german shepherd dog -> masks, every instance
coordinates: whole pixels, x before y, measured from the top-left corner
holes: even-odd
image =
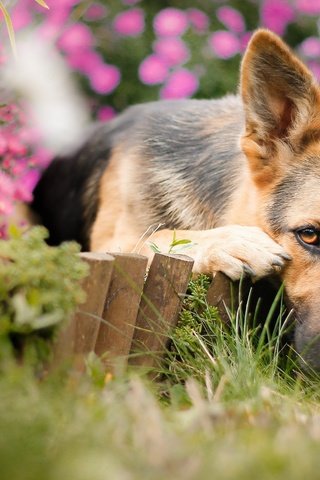
[[[295,347],[314,368],[320,369],[320,218],[320,89],[312,74],[276,35],[266,30],[258,30],[251,39],[241,64],[240,96],[228,96],[219,100],[192,100],[162,101],[131,107],[109,123],[95,126],[77,152],[68,158],[56,158],[46,171],[35,190],[32,207],[49,231],[52,245],[75,238],[84,249],[98,252],[113,251],[132,252],[145,232],[153,231],[152,240],[163,252],[167,251],[175,230],[177,239],[189,239],[194,244],[186,253],[194,258],[194,271],[210,274],[220,270],[234,280],[245,274],[256,279],[274,274],[285,284],[286,294],[296,316]],[[150,257],[154,254],[146,242],[139,251]]]

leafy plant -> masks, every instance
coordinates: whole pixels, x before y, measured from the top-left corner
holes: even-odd
[[[10,345],[22,347],[29,338],[36,339],[44,336],[51,338],[57,327],[67,320],[78,304],[84,300],[84,293],[78,283],[85,275],[87,271],[87,265],[78,257],[79,247],[76,243],[65,243],[58,247],[50,247],[44,241],[47,236],[46,230],[41,227],[36,227],[25,233],[11,226],[9,240],[0,240],[0,340],[3,344],[9,341]]]
[[[166,252],[162,252],[156,243],[151,241],[147,243],[149,244],[148,245],[153,252],[156,253],[179,254],[182,251],[192,247],[196,244],[191,241],[192,240],[186,239],[177,239],[176,235],[176,231],[174,229],[173,233],[173,237],[171,242],[168,247],[168,251]]]

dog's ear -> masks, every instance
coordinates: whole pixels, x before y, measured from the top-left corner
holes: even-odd
[[[311,73],[283,42],[278,36],[266,30],[259,30],[253,35],[243,59],[241,71],[241,92],[245,113],[245,133],[242,139],[242,148],[249,160],[251,169],[256,176],[256,180],[269,181],[270,175],[276,167],[274,158],[279,158],[279,148],[285,143],[294,149],[294,143],[299,137],[298,133],[306,127],[316,110],[315,105],[319,103],[319,94],[316,82]]]

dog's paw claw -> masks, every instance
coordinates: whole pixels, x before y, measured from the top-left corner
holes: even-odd
[[[283,260],[278,259],[274,259],[276,260],[273,260],[271,266],[274,267],[278,267],[283,268],[285,264]]]
[[[247,276],[252,277],[250,278],[254,278],[256,275],[256,273],[249,265],[245,264],[243,266],[243,271],[246,275]]]
[[[285,260],[285,261],[289,261],[292,260],[292,256],[285,252],[281,252],[280,254],[279,252],[279,256]]]

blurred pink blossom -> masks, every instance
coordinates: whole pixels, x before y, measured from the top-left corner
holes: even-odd
[[[85,18],[90,21],[93,21],[100,20],[106,16],[107,12],[107,8],[103,5],[100,3],[92,3],[88,8],[85,13]]]
[[[11,155],[16,156],[25,156],[27,153],[27,146],[22,143],[20,138],[15,134],[8,134],[7,136],[6,134],[7,149],[10,153]]]
[[[300,50],[302,54],[308,57],[320,57],[320,42],[319,38],[315,37],[310,37],[306,39],[300,44]]]
[[[1,190],[2,186],[0,180],[0,216],[4,216],[7,217],[11,215],[13,211],[13,205],[12,198],[8,196],[4,193]]]
[[[190,55],[189,50],[184,42],[178,37],[160,37],[154,44],[154,50],[157,55],[170,67],[176,66],[183,63],[187,61]]]
[[[32,15],[30,9],[24,4],[22,4],[18,3],[11,12],[10,14],[13,25],[14,30],[17,31],[31,24],[32,20]]]
[[[105,122],[110,120],[116,116],[116,111],[110,106],[104,106],[100,107],[97,113],[97,117],[99,121]]]
[[[252,32],[248,31],[249,32],[245,32],[240,38],[240,51],[243,52],[244,52],[247,47],[248,44],[252,35]]]
[[[94,38],[89,28],[85,25],[81,23],[76,23],[67,28],[61,36],[58,42],[58,46],[65,52],[72,52],[83,49],[88,49],[94,45]]]
[[[283,35],[285,31],[288,24],[293,20],[295,15],[293,8],[287,0],[264,0],[261,11],[261,19],[262,25],[268,28],[273,31],[279,35]]]
[[[51,23],[50,21],[46,20],[42,23],[42,24],[38,30],[38,33],[41,38],[48,41],[55,41],[56,39],[60,34],[62,29],[61,25],[60,25],[56,23]]]
[[[320,63],[315,61],[310,61],[308,64],[309,67],[312,72],[317,80],[320,81]]]
[[[32,169],[25,172],[22,176],[17,178],[15,182],[15,190],[14,197],[16,201],[30,202],[32,199],[32,193],[40,177],[40,173],[39,170]]]
[[[199,82],[197,76],[189,70],[180,68],[180,69],[175,71],[171,74],[166,83],[162,89],[160,95],[162,99],[177,99],[186,98],[191,96],[198,90]]]
[[[202,11],[196,8],[191,8],[187,10],[187,12],[188,18],[192,26],[197,32],[202,33],[206,32],[209,26],[209,17]]]
[[[302,13],[310,15],[315,15],[320,13],[320,0],[295,0],[296,2],[296,7],[299,12]]]
[[[138,36],[143,32],[144,28],[144,11],[139,8],[135,8],[130,10],[120,13],[116,16],[113,23],[113,27],[116,32],[121,35],[126,36]]]
[[[153,23],[154,29],[157,35],[162,36],[175,36],[182,35],[188,27],[188,18],[186,12],[179,9],[173,8],[168,7],[160,11],[155,17]]]
[[[78,4],[82,0],[45,0],[50,10],[61,9],[66,8],[64,9],[69,9]]]
[[[95,92],[102,94],[108,94],[112,92],[118,85],[121,77],[119,69],[113,65],[103,64],[97,66],[89,73],[90,83]]]
[[[240,50],[240,42],[238,38],[232,33],[227,31],[217,31],[209,37],[209,45],[216,56],[220,58],[225,59],[232,57],[237,54]]]
[[[237,10],[231,7],[227,6],[222,6],[217,11],[217,17],[221,23],[230,30],[237,33],[241,33],[245,31],[245,22],[243,17],[241,13]]]
[[[66,24],[67,24],[69,17],[70,13],[70,9],[66,8],[62,8],[57,7],[49,9],[45,13],[45,17],[47,24],[62,27]]]
[[[68,52],[66,58],[68,64],[71,68],[80,72],[86,75],[89,75],[93,69],[98,68],[103,64],[103,60],[101,56],[97,53],[95,51],[91,50],[84,49],[84,50],[72,52]]]
[[[168,74],[168,68],[166,62],[156,54],[151,54],[143,60],[139,67],[139,77],[142,82],[149,85],[159,84],[163,82],[166,78]]]
[[[35,146],[33,153],[29,158],[28,162],[30,167],[37,168],[41,170],[42,170],[47,167],[50,163],[52,161],[53,157],[51,152],[44,148],[39,146]]]
[[[15,187],[14,180],[6,173],[0,170],[0,215],[10,215],[13,209],[12,200],[15,191]]]

